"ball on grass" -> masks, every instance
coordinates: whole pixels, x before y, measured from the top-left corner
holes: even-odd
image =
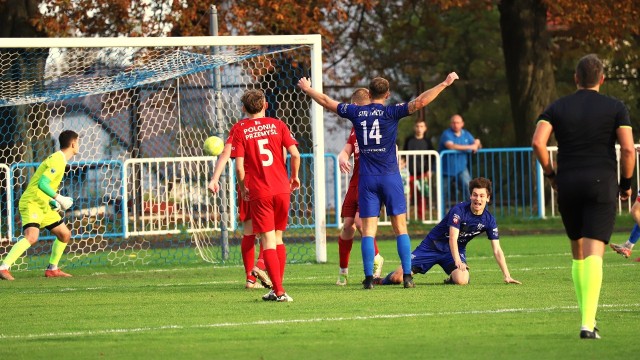
[[[224,148],[224,141],[220,138],[216,136],[209,136],[205,141],[203,146],[203,150],[205,154],[212,156],[217,156],[221,154]]]

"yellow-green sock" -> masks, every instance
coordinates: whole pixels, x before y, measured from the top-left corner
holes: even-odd
[[[582,326],[590,330],[593,330],[595,326],[595,320],[599,299],[602,284],[603,272],[602,266],[603,262],[603,258],[593,255],[584,259],[583,283],[582,290],[582,305],[583,309],[582,320]]]
[[[581,317],[583,313],[582,300],[582,292],[583,294],[582,288],[584,269],[584,260],[572,259],[572,277],[577,298],[578,306],[580,311]]]
[[[53,244],[52,247],[50,259],[49,263],[53,265],[57,266],[62,256],[67,245],[67,244],[61,241],[56,239]]]
[[[3,264],[9,267],[11,267],[14,263],[31,245],[26,238],[22,238],[22,239],[15,243],[5,258]]]

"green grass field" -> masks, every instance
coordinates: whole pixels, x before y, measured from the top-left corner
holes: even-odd
[[[640,265],[608,250],[604,261],[604,281],[598,317],[602,341],[578,340],[580,321],[571,279],[569,245],[564,235],[503,236],[501,241],[513,278],[523,281],[523,285],[505,285],[486,238],[480,237],[470,243],[467,255],[471,269],[471,284],[467,286],[442,286],[445,273],[436,267],[429,274],[416,276],[416,289],[404,289],[400,286],[379,286],[371,291],[361,290],[362,266],[358,242],[354,247],[351,265],[351,284],[345,288],[334,285],[337,273],[337,243],[329,243],[329,262],[325,264],[297,264],[287,266],[285,285],[294,303],[265,303],[260,299],[265,290],[245,290],[241,267],[214,267],[206,265],[171,267],[108,267],[73,270],[74,277],[66,279],[44,279],[42,271],[15,271],[16,282],[0,282],[0,299],[3,309],[0,331],[0,357],[13,359],[162,358],[187,359],[493,359],[634,359],[640,349],[636,337],[640,322],[638,272]],[[380,241],[381,252],[385,257],[384,274],[399,266],[394,241]],[[621,242],[627,234],[616,233],[613,241]],[[415,247],[420,239],[414,238],[411,244]]]

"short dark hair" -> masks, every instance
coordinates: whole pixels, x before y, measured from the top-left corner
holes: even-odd
[[[414,124],[423,123],[425,123],[426,126],[426,121],[425,119],[421,117],[417,117],[414,122]]]
[[[253,89],[245,91],[241,98],[241,101],[245,109],[248,113],[252,115],[260,112],[263,108],[265,100],[265,96],[262,90],[256,89]]]
[[[79,138],[79,135],[75,132],[71,130],[65,130],[60,133],[60,134],[58,139],[60,144],[60,150],[65,149],[70,147],[72,142],[73,141]]]
[[[588,54],[580,59],[576,67],[575,72],[577,81],[579,86],[583,88],[591,88],[599,84],[601,77],[604,72],[604,67],[602,62],[596,54]]]
[[[381,77],[376,77],[370,82],[369,87],[369,91],[371,99],[375,100],[383,98],[389,90],[390,86],[388,80]]]
[[[351,97],[351,102],[359,105],[364,103],[368,101],[369,99],[369,90],[365,88],[359,88],[354,91],[354,92]]]
[[[486,189],[488,197],[489,196],[491,196],[492,192],[492,184],[490,180],[486,178],[482,177],[472,179],[469,183],[469,188],[470,194],[472,193],[474,189],[482,189],[482,188]]]

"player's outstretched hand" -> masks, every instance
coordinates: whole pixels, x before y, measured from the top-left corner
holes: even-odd
[[[298,87],[302,90],[306,92],[311,86],[311,82],[308,78],[304,77],[300,79],[298,83]]]
[[[290,179],[290,187],[291,191],[293,191],[299,189],[301,185],[300,181],[298,177],[296,177]]]
[[[504,282],[508,284],[522,284],[521,282],[510,277],[508,277],[504,279]]]
[[[55,200],[60,204],[60,208],[64,211],[65,211],[73,206],[73,199],[69,197],[63,196],[59,194],[53,199]]]
[[[447,86],[451,85],[456,79],[459,79],[458,75],[454,72],[452,72],[448,74],[447,77],[443,83]]]

